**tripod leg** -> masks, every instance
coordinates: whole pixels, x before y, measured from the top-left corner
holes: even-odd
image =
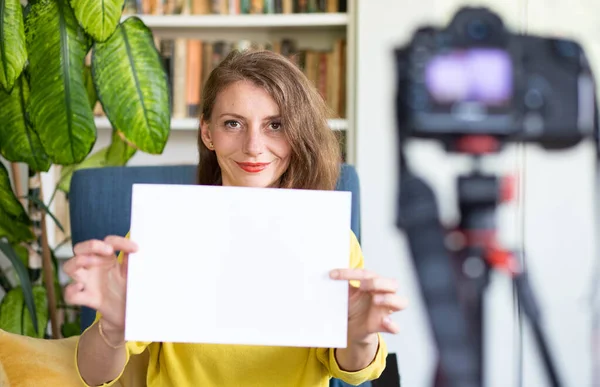
[[[518,299],[521,304],[523,311],[530,321],[535,341],[539,348],[542,358],[549,380],[551,387],[557,387],[561,386],[559,375],[551,354],[547,339],[541,324],[541,315],[532,289],[529,283],[527,274],[523,272],[516,275],[514,278],[516,284]]]
[[[436,367],[436,371],[434,377],[433,387],[447,387],[447,384],[444,379],[442,372],[441,364],[440,364],[438,360]]]

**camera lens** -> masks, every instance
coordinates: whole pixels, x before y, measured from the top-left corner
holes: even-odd
[[[471,21],[467,25],[467,32],[468,36],[477,41],[481,41],[489,38],[490,32],[490,28],[488,24],[481,20],[476,19]]]

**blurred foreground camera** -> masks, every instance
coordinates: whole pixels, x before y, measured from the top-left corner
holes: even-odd
[[[547,148],[566,148],[593,134],[595,111],[595,88],[589,65],[583,50],[576,41],[510,33],[500,18],[488,9],[466,7],[459,10],[445,29],[439,29],[429,26],[418,29],[408,45],[396,50],[398,86],[397,93],[398,123],[402,137],[437,138],[451,147],[453,139],[467,135],[492,135],[502,142],[513,141],[536,142]]]
[[[595,139],[597,163],[600,167],[595,84],[585,53],[579,44],[572,40],[515,34],[508,31],[499,17],[488,9],[464,7],[459,10],[444,29],[426,26],[417,30],[408,44],[395,51],[398,86],[396,96],[399,162],[397,216],[396,223],[405,235],[438,353],[438,362],[433,383],[434,387],[483,387],[486,381],[485,298],[492,270],[510,276],[514,287],[514,311],[520,322],[528,321],[550,387],[563,386],[545,331],[539,307],[524,264],[526,251],[504,248],[497,237],[497,206],[515,197],[515,190],[504,185],[504,180],[483,168],[481,161],[484,155],[499,151],[503,144],[510,142],[536,143],[547,149],[566,149],[588,139]],[[411,169],[406,150],[410,138],[426,138],[442,142],[447,150],[469,156],[471,168],[456,180],[458,220],[450,225],[442,223],[433,189]],[[600,333],[600,317],[594,331]]]

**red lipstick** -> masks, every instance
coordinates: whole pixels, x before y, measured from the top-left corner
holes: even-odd
[[[238,166],[245,171],[249,173],[257,173],[262,171],[271,163],[251,163],[247,162],[241,163],[243,162],[237,162]]]

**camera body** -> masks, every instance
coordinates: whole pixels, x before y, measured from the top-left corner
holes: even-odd
[[[434,138],[450,144],[459,137],[471,135],[493,136],[503,142],[515,141],[540,143],[545,148],[559,149],[573,146],[586,137],[595,135],[596,117],[595,84],[587,58],[581,46],[573,40],[510,33],[498,15],[485,8],[464,7],[459,10],[444,29],[427,26],[417,30],[408,45],[395,50],[398,82],[396,106],[399,129],[402,137]]]

